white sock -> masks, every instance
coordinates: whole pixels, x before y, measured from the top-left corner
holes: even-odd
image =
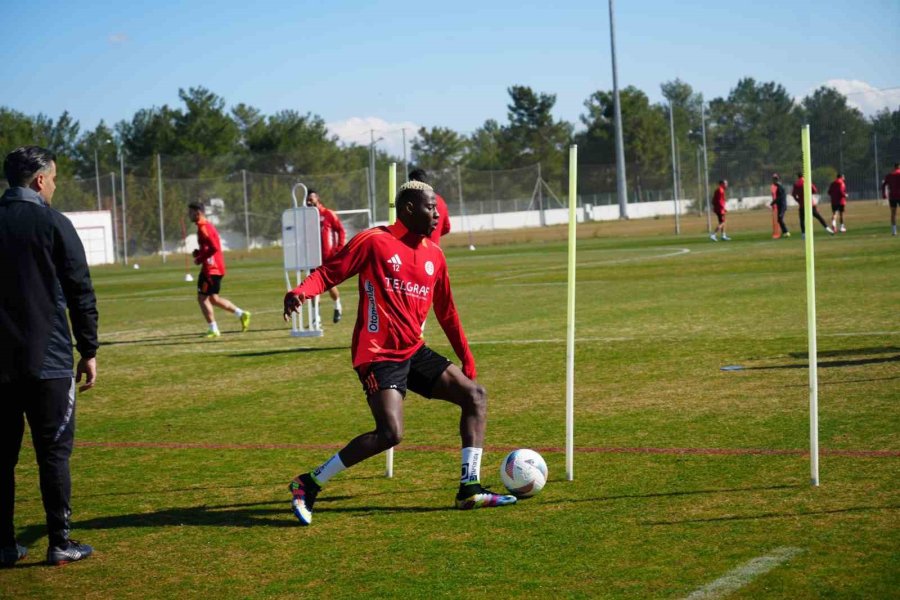
[[[482,448],[468,447],[462,448],[462,464],[460,482],[461,484],[480,483],[480,467],[483,450]]]
[[[340,299],[336,299],[338,300],[335,300],[335,310],[339,311],[337,312],[342,312],[342,307]]]
[[[211,321],[213,322],[209,323],[209,331],[219,331],[217,324],[215,321]]]
[[[311,472],[311,476],[316,483],[322,486],[331,478],[346,469],[346,467],[340,458],[339,453],[336,453],[320,466]]]
[[[244,312],[242,309],[238,308],[236,308],[234,312],[235,316],[239,318],[241,317]]]

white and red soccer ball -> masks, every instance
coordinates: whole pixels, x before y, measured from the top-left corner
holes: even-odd
[[[547,466],[541,455],[531,449],[518,449],[509,453],[502,463],[500,470],[501,480],[510,493],[520,498],[531,497],[538,493],[546,484],[548,473]]]

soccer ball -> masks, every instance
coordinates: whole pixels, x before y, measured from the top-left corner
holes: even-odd
[[[528,449],[518,449],[509,453],[502,463],[500,470],[501,479],[506,488],[514,495],[521,498],[534,496],[543,488],[547,481],[548,471],[544,459],[535,451]]]

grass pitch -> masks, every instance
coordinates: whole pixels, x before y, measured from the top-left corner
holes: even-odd
[[[406,403],[406,438],[396,451],[395,478],[383,478],[384,460],[379,456],[338,476],[322,491],[311,528],[299,528],[290,512],[286,484],[293,475],[317,465],[371,423],[359,383],[349,365],[349,342],[356,305],[355,280],[342,286],[345,320],[314,341],[290,338],[280,316],[283,279],[278,253],[231,254],[222,294],[253,313],[251,331],[240,335],[238,319],[218,311],[223,338],[205,341],[193,285],[183,282],[183,259],[142,261],[140,271],[108,266],[93,270],[102,318],[98,385],[79,397],[73,472],[73,536],[96,546],[94,558],[59,569],[41,565],[46,543],[34,458],[26,437],[18,471],[17,534],[32,552],[16,569],[0,572],[0,598],[327,597],[459,598],[471,595],[585,598],[686,598],[752,560],[789,548],[792,558],[746,581],[730,598],[890,598],[900,587],[900,491],[900,408],[899,239],[889,237],[886,206],[856,202],[849,207],[850,233],[832,238],[816,230],[820,401],[821,487],[808,484],[808,380],[803,246],[800,238],[772,241],[767,211],[730,215],[732,242],[714,244],[705,237],[705,218],[684,218],[680,237],[665,219],[579,226],[575,395],[575,480],[564,480],[565,228],[475,235],[476,253],[465,235],[450,236],[446,244],[454,292],[489,398],[489,424],[482,479],[499,488],[498,464],[507,450],[527,446],[543,452],[551,478],[541,495],[507,508],[460,513],[451,507],[459,466],[456,408],[410,394]],[[434,319],[425,328],[430,346],[453,356]]]

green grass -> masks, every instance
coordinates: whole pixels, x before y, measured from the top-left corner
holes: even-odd
[[[312,528],[297,527],[285,487],[291,477],[320,463],[351,437],[370,428],[371,418],[349,360],[349,342],[356,305],[355,281],[342,285],[345,320],[316,340],[290,338],[280,316],[284,283],[277,252],[231,255],[222,294],[254,313],[251,332],[240,334],[237,318],[218,312],[223,338],[206,341],[192,285],[183,281],[183,258],[144,261],[139,271],[108,266],[93,271],[102,316],[98,386],[79,397],[77,445],[73,458],[73,536],[96,546],[94,558],[60,569],[40,565],[46,545],[34,457],[26,438],[18,470],[17,527],[32,554],[16,569],[0,572],[0,598],[355,597],[454,598],[473,596],[597,598],[681,598],[748,561],[787,546],[804,552],[732,594],[736,598],[883,598],[899,590],[900,354],[898,239],[886,236],[885,208],[854,205],[851,234],[831,239],[817,234],[821,487],[810,487],[806,450],[808,446],[808,385],[804,261],[801,240],[767,240],[767,214],[735,215],[734,242],[713,244],[697,232],[700,220],[684,223],[689,235],[671,236],[669,222],[582,225],[578,250],[575,480],[565,480],[565,295],[565,228],[477,236],[478,252],[468,252],[465,236],[449,239],[448,255],[455,296],[491,403],[483,478],[499,487],[497,471],[504,452],[515,447],[542,448],[552,476],[541,495],[506,509],[464,512],[451,509],[459,463],[456,408],[409,394],[406,405],[406,438],[396,452],[395,478],[383,478],[384,460],[378,456],[333,479],[319,498]],[[432,318],[426,328],[430,345],[452,357],[449,345]],[[780,450],[782,454],[715,454],[701,450]],[[725,373],[719,367],[734,364],[745,370]]]

